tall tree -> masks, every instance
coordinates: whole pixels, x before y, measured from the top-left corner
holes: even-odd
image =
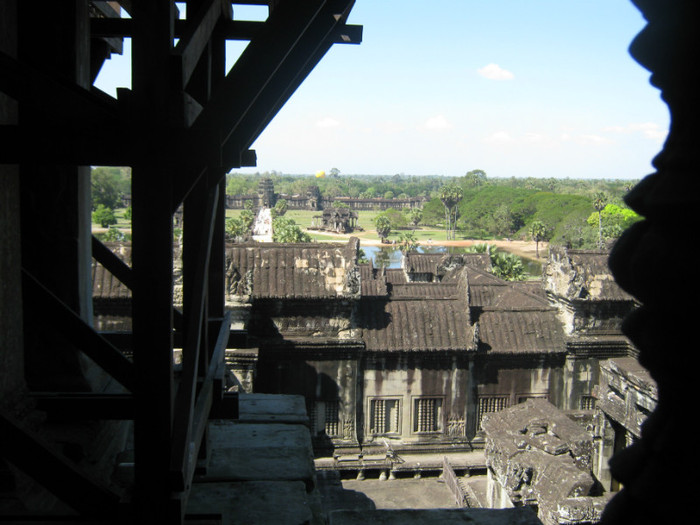
[[[378,215],[375,220],[375,227],[378,234],[383,244],[386,240],[386,239],[391,231],[391,223],[388,217],[384,215]]]
[[[419,208],[412,208],[408,213],[409,220],[415,229],[423,218],[423,211]]]
[[[532,239],[536,244],[536,257],[539,258],[539,242],[545,239],[546,231],[546,227],[544,223],[538,220],[534,220],[529,226],[528,230]]]
[[[454,233],[456,228],[457,210],[457,206],[463,197],[463,192],[461,188],[453,184],[450,184],[442,187],[440,191],[440,199],[445,208],[446,228],[446,235],[447,239],[454,239]]]
[[[413,232],[402,232],[399,236],[400,251],[405,255],[410,252],[414,251],[418,248],[419,244]]]
[[[475,169],[477,170],[472,170],[466,173],[464,178],[467,186],[474,187],[478,187],[483,185],[486,183],[487,177],[486,172],[480,169]]]
[[[607,204],[607,199],[606,195],[602,192],[597,192],[594,197],[593,204],[594,209],[598,212],[598,248],[603,248],[602,223],[602,218],[601,213],[605,208]]]

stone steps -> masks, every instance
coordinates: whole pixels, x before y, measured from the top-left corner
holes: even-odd
[[[316,487],[311,440],[303,398],[296,396],[286,396],[255,394],[241,394],[239,398],[240,419],[233,421],[212,421],[209,426],[210,457],[205,473],[196,477],[187,506],[187,515],[201,515],[222,514],[224,525],[265,525],[300,524],[321,525],[325,523],[320,504],[320,496]]]

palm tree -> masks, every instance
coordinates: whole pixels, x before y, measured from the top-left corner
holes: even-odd
[[[463,190],[458,186],[451,184],[452,185],[443,186],[440,193],[440,199],[445,207],[446,225],[446,235],[447,239],[454,239],[454,233],[456,226],[457,210],[457,206],[463,197]]]
[[[525,279],[525,268],[521,258],[514,254],[501,252],[496,252],[491,256],[492,272],[498,277],[507,281],[519,281]]]
[[[375,225],[377,233],[379,236],[382,243],[384,243],[387,237],[391,231],[391,223],[389,219],[383,215],[379,215],[375,220]]]
[[[607,199],[606,195],[602,192],[597,192],[594,197],[593,204],[594,209],[598,212],[598,247],[601,248],[603,247],[602,234],[602,218],[601,213],[605,208],[607,204]]]
[[[400,234],[399,239],[401,253],[405,255],[410,252],[414,251],[418,248],[419,244],[413,232],[405,232]]]
[[[539,258],[539,242],[544,240],[546,232],[546,228],[545,224],[538,220],[534,220],[529,227],[529,232],[531,237],[536,243],[536,257]]]

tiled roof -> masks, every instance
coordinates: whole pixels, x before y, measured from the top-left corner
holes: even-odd
[[[413,252],[406,255],[404,261],[404,267],[408,273],[443,275],[448,272],[452,268],[465,265],[484,271],[490,270],[490,259],[488,254],[474,253],[452,254],[440,253],[430,254]]]
[[[472,284],[470,272],[469,289],[471,306],[509,309],[516,308],[525,309],[523,308],[550,309],[550,304],[543,296],[530,293],[528,289],[524,289],[513,283],[503,281],[478,284]]]
[[[409,253],[404,256],[404,267],[408,273],[429,273],[434,274],[436,273],[437,265],[444,256],[442,253],[434,254],[414,253]]]
[[[361,294],[363,297],[372,296],[385,296],[388,294],[386,280],[381,271],[373,267],[371,263],[359,264],[361,281]]]
[[[360,242],[353,237],[346,245],[305,243],[293,244],[264,243],[235,245],[227,250],[227,273],[231,281],[230,291],[237,295],[250,295],[255,298],[322,298],[347,297],[359,295],[359,270],[357,266],[357,250]]]
[[[404,284],[408,282],[406,275],[403,269],[386,269],[386,277],[387,283],[394,284]]]
[[[565,338],[562,326],[554,310],[505,310],[488,308],[482,312],[478,320],[481,348],[490,353],[520,354],[535,353],[562,353],[566,352]]]
[[[358,308],[358,324],[362,331],[362,337],[368,351],[452,351],[473,349],[473,328],[469,322],[468,308],[465,300],[443,299],[395,300],[363,299]]]
[[[92,263],[91,274],[93,299],[106,301],[111,300],[127,300],[132,298],[131,290],[122,283],[103,266],[94,259],[92,259]],[[131,243],[104,243],[113,253],[128,265],[130,265],[131,253]]]
[[[435,298],[454,298],[458,296],[460,287],[457,282],[443,283],[431,283],[418,282],[414,283],[396,284],[391,286],[391,296],[394,298],[420,298],[424,297]]]
[[[122,283],[101,265],[93,259],[91,272],[92,276],[92,283],[93,299],[100,300],[130,300],[132,296],[131,290]]]

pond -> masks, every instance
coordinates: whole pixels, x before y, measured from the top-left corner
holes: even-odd
[[[361,246],[361,249],[364,251],[366,258],[372,260],[375,267],[384,266],[388,268],[400,268],[403,256],[400,250],[397,246],[389,245],[391,246]],[[441,246],[435,246],[419,246],[417,251],[420,253],[460,253],[465,249],[460,248]]]
[[[389,245],[391,246],[361,246],[362,251],[365,253],[366,258],[373,262],[374,267],[384,266],[388,268],[400,268],[402,262],[403,256],[400,250],[397,246]],[[468,250],[463,247],[448,247],[440,245],[434,245],[432,246],[420,246],[417,250],[421,253],[464,253]],[[521,258],[527,274],[533,277],[537,277],[541,276],[542,269],[541,262],[525,258]]]

